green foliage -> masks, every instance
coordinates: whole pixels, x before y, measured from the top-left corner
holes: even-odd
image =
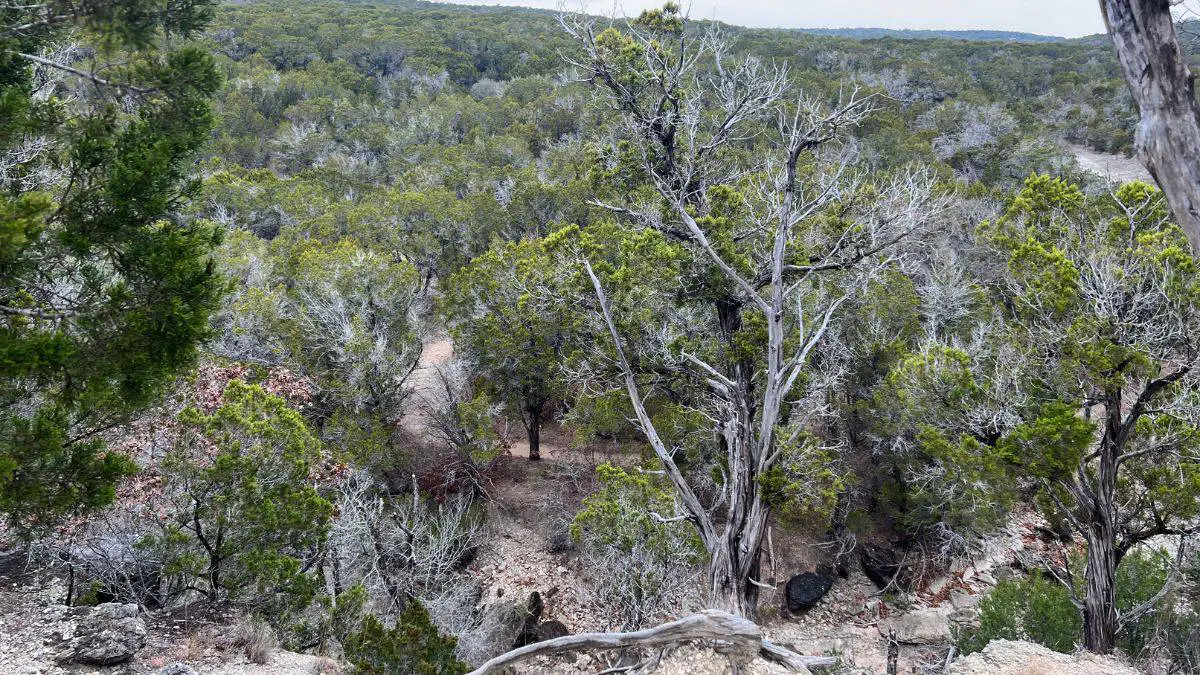
[[[576,514],[571,526],[571,535],[578,540],[586,540],[594,545],[607,546],[628,552],[641,543],[666,551],[682,540],[685,548],[697,554],[703,550],[700,541],[688,526],[675,523],[665,523],[651,514],[667,518],[674,514],[673,492],[667,487],[654,484],[646,474],[630,473],[619,467],[606,463],[597,467],[597,477],[601,485],[600,490],[584,499],[583,508]]]
[[[359,629],[348,636],[343,645],[346,657],[358,672],[383,675],[457,675],[468,672],[469,668],[454,657],[455,638],[441,636],[430,620],[428,612],[418,600],[410,600],[402,613],[398,616],[394,627],[389,629],[374,615],[365,616]]]
[[[307,648],[314,644],[318,653],[328,653],[334,645],[343,645],[352,634],[359,630],[368,615],[365,608],[368,600],[368,589],[360,583],[335,596],[320,595],[306,613],[288,626],[285,635],[286,644],[296,648]]]
[[[1051,402],[1045,406],[1029,421],[1016,426],[999,442],[998,447],[1008,461],[1019,464],[1035,477],[1049,479],[1061,478],[1067,473],[1076,469],[1084,455],[1093,442],[1096,429],[1095,423],[1078,415],[1076,408],[1061,402]]]
[[[781,440],[778,445],[779,459],[769,470],[757,476],[758,485],[762,491],[764,503],[772,509],[776,509],[787,519],[794,523],[825,523],[834,509],[838,496],[848,489],[851,478],[839,462],[839,458],[831,448],[824,447],[819,437],[811,433],[787,434],[785,429],[780,429]]]
[[[976,372],[1012,365],[998,363],[989,358],[976,360],[962,349],[933,344],[899,361],[875,392],[874,411],[884,414],[873,422],[879,433],[898,436],[902,450],[888,455],[887,460],[894,472],[884,491],[885,510],[907,531],[925,535],[945,527],[958,534],[982,533],[1003,523],[1016,496],[1006,454],[995,449],[1002,430],[991,427],[989,418],[975,412],[992,408],[996,393],[976,380]]]
[[[180,579],[183,585],[205,591],[211,599],[227,599],[240,602],[276,617],[307,607],[320,581],[310,570],[310,562],[323,545],[334,507],[318,493],[310,474],[321,455],[321,446],[298,413],[288,407],[283,399],[266,393],[261,387],[234,380],[226,387],[223,405],[210,415],[191,407],[179,416],[187,431],[180,445],[163,461],[163,472],[174,509],[161,534],[141,543],[161,553],[167,574]]]
[[[1116,598],[1119,611],[1127,612],[1152,598],[1163,589],[1171,573],[1175,558],[1167,551],[1142,547],[1134,550],[1123,558],[1117,570]],[[1123,626],[1117,637],[1117,644],[1121,651],[1133,658],[1140,659],[1148,646],[1175,618],[1178,609],[1172,606],[1173,595],[1168,594],[1160,606]]]
[[[210,254],[220,234],[210,223],[180,219],[175,214],[196,191],[188,178],[193,160],[214,125],[209,103],[220,82],[213,57],[181,40],[204,26],[212,15],[212,3],[203,0],[170,5],[144,0],[122,0],[81,6],[60,2],[14,6],[4,10],[0,54],[0,150],[5,166],[0,188],[0,402],[0,512],[22,535],[34,535],[65,517],[89,513],[112,499],[114,482],[131,472],[133,464],[106,451],[94,434],[150,402],[173,377],[194,362],[196,344],[208,334],[208,320],[225,286],[213,272]],[[32,61],[21,55],[45,53],[76,30],[94,51],[91,64],[76,64],[76,70],[105,72],[105,81],[88,80]]]
[[[1034,641],[1058,652],[1072,653],[1082,639],[1082,621],[1077,610],[1071,603],[1068,590],[1056,581],[1037,576],[1026,578],[1001,580],[980,603],[980,627],[956,634],[957,649],[964,655],[982,650],[991,641],[1001,639]]]
[[[1058,581],[1041,576],[1003,580],[980,602],[980,628],[959,633],[956,637],[958,649],[965,655],[980,650],[993,640],[1001,639],[1034,641],[1058,652],[1072,653],[1082,640],[1082,622],[1079,612],[1071,602],[1068,590]],[[1118,566],[1116,584],[1118,611],[1127,612],[1154,597],[1164,586],[1170,574],[1174,560],[1167,550],[1139,548],[1127,555]],[[1168,599],[1137,619],[1123,626],[1117,637],[1117,647],[1132,658],[1141,659],[1151,641],[1167,630],[1187,630],[1186,625],[1178,625],[1177,603]]]
[[[638,629],[664,612],[677,611],[677,601],[691,593],[694,569],[705,557],[704,547],[691,524],[675,519],[673,490],[643,473],[632,473],[607,463],[596,468],[601,489],[586,498],[570,526],[570,534],[579,544],[584,555],[602,577],[595,591],[610,613],[610,625],[626,630]]]
[[[566,393],[566,379],[561,367],[572,344],[574,317],[562,300],[565,268],[541,240],[506,244],[489,250],[449,280],[445,287],[444,312],[448,317],[457,350],[469,361],[474,372],[484,379],[487,393],[510,413],[519,416],[530,432],[531,457],[536,457],[538,428],[549,404]]]

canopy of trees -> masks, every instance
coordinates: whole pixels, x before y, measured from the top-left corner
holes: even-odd
[[[996,588],[962,650],[1002,636],[1184,664],[1197,657],[1193,536],[1200,525],[1200,389],[1196,371],[1200,278],[1172,197],[1141,181],[1117,185],[1078,169],[1072,148],[1131,153],[1139,115],[1108,43],[997,34],[887,35],[745,29],[689,19],[676,2],[625,20],[515,9],[301,0],[179,5],[127,0],[102,6],[54,2],[0,9],[0,515],[14,536],[107,595],[170,611],[192,602],[223,603],[254,615],[288,647],[332,654],[370,672],[456,672],[573,647],[637,647],[734,629],[740,658],[761,655],[791,666],[815,663],[765,639],[753,621],[781,584],[773,543],[803,541],[843,572],[867,542],[884,542],[931,570],[951,570],[1019,516],[1059,537],[1023,577]],[[478,556],[497,543],[493,519],[514,508],[538,508],[553,551],[588,569],[599,628],[627,632],[567,637],[503,657],[513,646],[546,636],[541,598],[501,598],[479,580]],[[531,463],[509,456],[516,436],[528,438]],[[897,572],[884,601],[913,592]],[[522,480],[521,505],[499,496]]]

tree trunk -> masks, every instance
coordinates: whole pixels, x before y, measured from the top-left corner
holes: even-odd
[[[1101,8],[1120,64],[1140,114],[1135,140],[1137,154],[1164,192],[1178,223],[1186,233],[1194,250],[1200,250],[1200,109],[1195,98],[1194,81],[1179,43],[1172,17],[1170,0],[1100,0]]]
[[[1084,647],[1091,652],[1101,654],[1110,654],[1114,649],[1117,620],[1115,592],[1115,576],[1116,564],[1115,555],[1110,538],[1105,544],[1103,529],[1093,525],[1093,530],[1101,540],[1095,541],[1089,535],[1086,577],[1086,593],[1084,601]]]
[[[745,617],[753,621],[757,619],[757,607],[759,596],[759,587],[752,582],[752,578],[756,579],[759,573],[760,561],[761,535],[756,542],[745,542],[740,538],[728,538],[723,541],[716,552],[711,555],[708,572],[708,603],[709,607]],[[743,542],[752,551],[753,558],[743,565],[739,551]]]
[[[1113,652],[1117,623],[1115,588],[1116,558],[1115,498],[1120,449],[1123,444],[1124,428],[1122,393],[1119,389],[1106,392],[1105,430],[1098,452],[1094,489],[1083,506],[1087,517],[1085,537],[1088,545],[1083,616],[1085,649],[1094,653],[1107,654]]]
[[[537,461],[541,459],[540,454],[540,433],[541,411],[540,407],[535,409],[532,408],[528,410],[528,417],[527,430],[529,446],[529,459],[532,461]]]
[[[735,567],[727,549],[715,553],[710,560],[708,572],[708,604],[710,608],[715,609],[754,620],[754,612],[752,607],[748,605],[742,591],[743,585],[737,578]]]

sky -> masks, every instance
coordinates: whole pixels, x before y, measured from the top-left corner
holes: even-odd
[[[1007,30],[1073,37],[1104,32],[1098,0],[692,0],[690,15],[694,18],[719,20],[731,24],[754,27],[817,28],[876,27],[904,29],[978,29]],[[557,10],[561,0],[442,0],[460,4],[483,5],[515,5]],[[566,9],[577,10],[582,3],[590,13],[609,14],[614,6],[613,0],[567,0]],[[663,0],[617,0],[618,14],[635,14],[646,8],[661,6]],[[688,7],[687,0],[680,3]]]

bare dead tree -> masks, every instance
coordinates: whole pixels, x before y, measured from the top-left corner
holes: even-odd
[[[727,44],[713,31],[694,34],[673,4],[599,33],[594,18],[563,15],[560,22],[582,47],[582,57],[567,60],[598,86],[602,100],[620,113],[624,131],[655,194],[650,203],[594,203],[685,245],[697,264],[721,280],[714,305],[716,333],[728,341],[743,327],[743,315],[764,316],[767,342],[762,358],[735,358],[722,362],[686,351],[677,357],[678,366],[708,393],[703,412],[712,420],[728,473],[708,506],[674,460],[675,451],[654,426],[634,365],[644,360],[622,336],[604,285],[587,260],[582,260],[615,350],[615,364],[642,430],[678,494],[679,516],[695,524],[709,558],[707,593],[709,606],[751,618],[756,612],[761,545],[772,508],[764,499],[760,478],[779,467],[788,449],[806,429],[806,410],[794,400],[799,382],[814,374],[811,358],[844,304],[866,281],[897,259],[896,245],[926,224],[939,209],[929,176],[917,170],[874,185],[853,169],[853,155],[837,143],[873,111],[874,101],[852,92],[831,107],[815,98],[790,94],[787,68],[731,58]],[[746,216],[734,236],[740,260],[713,239],[705,218],[712,213],[711,190],[739,183],[745,185]],[[833,231],[814,226],[836,203],[847,228]],[[736,159],[736,150],[755,147],[750,161]]]
[[[1200,106],[1196,99],[1194,80],[1176,32],[1172,10],[1179,0],[1100,0],[1100,6],[1120,64],[1140,114],[1140,120],[1135,137],[1135,150],[1168,198],[1174,217],[1187,234],[1193,248],[1200,249]]]

